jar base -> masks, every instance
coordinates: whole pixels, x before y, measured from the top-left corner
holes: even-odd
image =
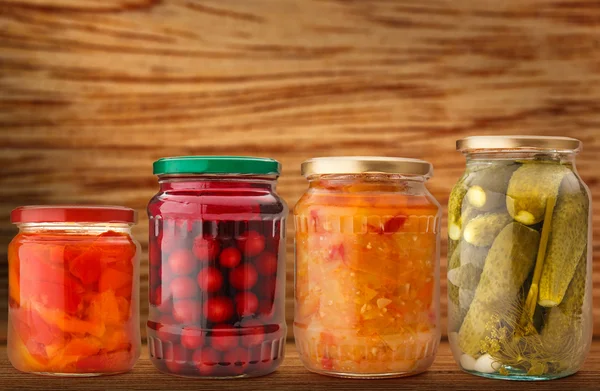
[[[316,370],[317,369],[306,368],[311,372],[321,375],[340,378],[353,379],[367,380],[372,379],[385,379],[406,377],[415,376],[427,371],[427,368],[421,370],[408,372],[399,373],[395,372],[391,373],[369,374],[364,374],[348,373],[332,371]]]
[[[77,378],[86,378],[91,377],[110,376],[117,375],[129,372],[127,371],[116,371],[118,372],[88,373],[67,373],[45,372],[25,372],[31,374],[42,376],[52,377]]]
[[[502,380],[521,381],[542,381],[553,380],[562,378],[570,376],[577,372],[566,372],[558,374],[550,375],[552,374],[544,375],[528,375],[524,372],[520,370],[515,370],[511,372],[509,368],[509,374],[505,375],[497,372],[493,373],[486,373],[468,370],[460,368],[465,372],[469,374],[490,379]]]

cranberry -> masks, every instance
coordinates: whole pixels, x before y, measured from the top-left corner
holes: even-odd
[[[255,231],[248,231],[247,233],[241,236],[238,240],[238,246],[246,255],[251,256],[255,256],[259,254],[264,250],[265,246],[265,237],[259,233]]]
[[[183,247],[182,243],[177,236],[172,233],[163,232],[162,236],[159,240],[160,244],[160,248],[163,256],[179,248]]]
[[[166,365],[170,372],[175,373],[181,372],[184,368],[188,361],[188,352],[182,346],[178,345],[173,345],[172,349],[166,348],[165,351],[165,357],[164,357]]]
[[[258,277],[256,269],[253,265],[249,264],[245,264],[237,267],[232,270],[229,275],[229,281],[231,285],[235,288],[239,290],[247,290],[252,288],[256,284]]]
[[[219,251],[219,244],[216,239],[208,236],[198,235],[194,240],[192,250],[193,253],[196,258],[202,261],[208,261],[214,259],[218,255]]]
[[[193,279],[189,277],[177,277],[172,280],[170,284],[170,290],[172,295],[174,299],[182,299],[195,297],[197,293],[198,289],[197,283]]]
[[[264,327],[260,321],[253,319],[243,322],[243,327],[241,330],[242,335],[240,339],[241,345],[245,347],[249,347],[259,345],[263,342],[265,337],[264,333],[265,331]]]
[[[225,249],[220,253],[219,262],[221,266],[229,268],[233,268],[237,266],[241,261],[241,253],[236,247],[230,247]]]
[[[227,351],[232,349],[238,346],[239,341],[239,337],[236,329],[230,326],[226,325],[218,325],[213,327],[210,338],[213,348],[219,351]]]
[[[204,333],[201,328],[191,327],[184,327],[181,332],[181,345],[188,349],[196,349],[203,345],[205,341],[205,337]]]
[[[212,322],[217,323],[223,322],[229,320],[232,316],[234,311],[233,306],[231,299],[227,297],[222,296],[220,297],[216,297],[208,298],[204,303],[204,314],[207,319]]]
[[[202,291],[210,292],[214,292],[219,290],[223,283],[223,277],[221,273],[216,268],[208,267],[203,269],[198,273],[197,277],[197,281],[198,285]]]
[[[269,252],[265,252],[257,259],[256,263],[256,267],[258,272],[263,275],[271,275],[276,274],[278,265],[277,258],[274,254]]]
[[[236,293],[235,300],[236,310],[239,316],[245,316],[252,315],[258,308],[259,302],[257,297],[254,293],[246,291]]]
[[[174,275],[186,275],[190,273],[195,269],[196,265],[193,255],[189,250],[185,249],[180,249],[175,251],[169,256],[168,261],[170,268]]]
[[[193,300],[180,300],[174,302],[172,311],[173,317],[177,322],[184,324],[190,324],[195,323],[199,321],[201,317],[201,311],[197,302]]]

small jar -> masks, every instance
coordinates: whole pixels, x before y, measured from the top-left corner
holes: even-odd
[[[8,251],[9,271],[9,307],[7,349],[10,362],[17,369],[24,372],[62,376],[93,376],[128,372],[134,365],[140,354],[139,304],[139,244],[130,233],[136,219],[135,211],[128,208],[108,206],[26,206],[12,210],[11,221],[19,227],[19,232],[9,245]]]
[[[497,136],[493,137],[471,137],[457,141],[457,149],[466,155],[466,171],[452,190],[448,206],[449,238],[448,265],[449,337],[454,357],[464,371],[484,377],[513,380],[545,380],[563,377],[574,373],[581,367],[590,348],[592,332],[591,216],[589,190],[576,172],[575,156],[582,146],[579,140],[561,137]]]
[[[302,164],[302,173],[309,181],[309,188],[294,208],[296,233],[295,304],[294,331],[296,345],[303,364],[311,371],[326,375],[360,378],[377,378],[407,376],[423,372],[432,364],[440,339],[439,310],[439,246],[440,206],[424,185],[433,172],[428,162],[413,159],[364,157],[312,158]]]
[[[287,327],[285,321],[285,224],[288,208],[275,189],[280,166],[276,160],[246,157],[197,156],[164,158],[154,163],[154,173],[158,175],[160,189],[148,205],[150,224],[149,256],[150,270],[150,311],[147,325],[150,356],[153,363],[159,370],[173,375],[208,378],[227,378],[260,376],[273,372],[283,360]]]

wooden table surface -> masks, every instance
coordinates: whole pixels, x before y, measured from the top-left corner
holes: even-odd
[[[436,390],[440,389],[465,390],[596,390],[600,389],[600,338],[593,341],[591,352],[581,371],[571,377],[545,382],[524,382],[492,380],[475,376],[462,372],[454,361],[447,341],[442,342],[437,358],[430,370],[417,376],[403,378],[379,380],[356,380],[332,378],[311,373],[304,369],[292,342],[288,343],[286,357],[281,367],[272,375],[257,378],[226,381],[222,380],[216,381],[181,378],[163,374],[154,368],[148,358],[147,349],[144,345],[142,356],[132,372],[122,375],[81,379],[43,377],[20,373],[11,366],[6,357],[6,346],[0,347],[0,389],[79,390],[104,389],[117,390],[125,389],[130,390],[162,389],[177,390],[270,390],[415,390]]]

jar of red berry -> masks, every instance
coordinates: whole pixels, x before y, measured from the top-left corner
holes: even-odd
[[[284,314],[285,288],[285,221],[288,211],[287,205],[275,192],[276,182],[281,166],[276,160],[262,158],[217,156],[165,157],[154,163],[154,174],[158,175],[160,188],[147,207],[150,221],[149,256],[150,313],[147,325],[150,356],[153,363],[160,370],[174,375],[209,378],[226,378],[260,376],[273,372],[283,360],[287,327]]]

